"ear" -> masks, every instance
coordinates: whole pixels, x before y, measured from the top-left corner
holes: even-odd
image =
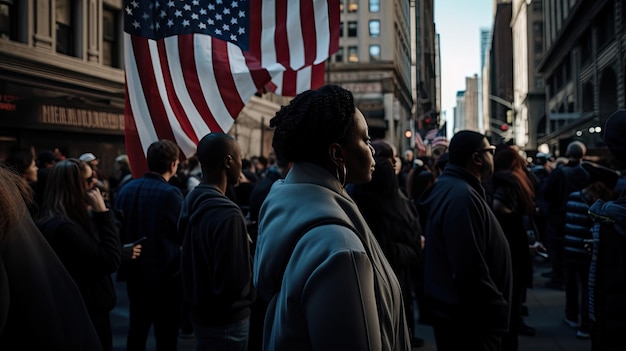
[[[233,157],[230,155],[226,155],[224,158],[224,162],[223,164],[225,169],[229,169],[231,168],[231,164],[233,160]]]
[[[477,165],[478,166],[482,166],[482,165],[484,162],[484,160],[478,152],[474,152],[471,159],[473,164]]]
[[[329,153],[330,159],[334,164],[338,166],[346,164],[345,163],[345,158],[344,160],[343,150],[342,146],[337,143],[334,143],[329,146]]]

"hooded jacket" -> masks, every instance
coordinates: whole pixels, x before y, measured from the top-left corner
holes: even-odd
[[[426,236],[424,289],[425,307],[433,324],[438,325],[450,322],[489,331],[504,332],[508,330],[512,281],[511,257],[507,240],[496,217],[485,200],[486,196],[479,179],[460,166],[449,164],[433,187],[425,195],[421,205],[427,214],[424,232]],[[478,325],[474,324],[478,315],[485,322]]]
[[[183,204],[178,224],[179,232],[183,234],[183,241],[181,257],[181,269],[185,299],[190,305],[190,315],[192,320],[199,324],[209,326],[222,326],[239,322],[250,315],[250,307],[255,295],[252,283],[252,260],[244,218],[241,209],[214,186],[201,182],[186,198]]]
[[[295,163],[285,179],[275,182],[260,211],[259,233],[254,266],[254,281],[261,298],[270,301],[265,320],[264,350],[410,350],[410,341],[398,281],[356,205],[334,177],[321,167],[308,163]]]
[[[626,343],[623,334],[626,329],[626,197],[621,197],[619,200],[605,202],[599,199],[590,207],[589,212],[595,223],[592,229],[592,233],[594,241],[591,267],[589,275],[589,308],[590,316],[594,323],[597,338],[594,337],[594,347],[604,350],[625,349]],[[596,345],[596,341],[602,344]]]

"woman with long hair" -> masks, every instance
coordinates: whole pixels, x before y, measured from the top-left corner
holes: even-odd
[[[37,228],[27,210],[26,205],[32,201],[32,191],[24,179],[5,167],[0,167],[0,236],[0,350],[100,350],[100,344],[78,289],[70,276]]]
[[[100,190],[94,186],[93,170],[87,163],[71,158],[59,162],[51,169],[44,197],[38,226],[78,286],[101,343],[104,350],[112,350],[112,334],[109,314],[116,304],[116,296],[111,276],[118,268],[121,260],[121,246],[113,215],[106,206]]]
[[[529,331],[533,331],[522,322],[521,308],[526,288],[530,287],[532,282],[532,264],[529,251],[529,242],[524,222],[526,218],[531,218],[535,212],[534,191],[533,183],[526,173],[526,163],[518,151],[508,146],[505,146],[497,149],[494,159],[494,173],[491,180],[492,192],[492,208],[507,238],[511,252],[513,284],[511,303],[511,312],[509,332],[503,338],[503,349],[514,351],[518,349],[518,334],[523,327]]]

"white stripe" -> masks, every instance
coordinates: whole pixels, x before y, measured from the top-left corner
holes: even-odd
[[[133,50],[131,35],[127,33],[124,33],[126,86],[128,90],[129,102],[133,115],[140,143],[141,143],[144,155],[146,155],[147,150],[151,143],[158,140],[158,136],[154,127],[143,91]]]
[[[262,18],[260,43],[261,51],[261,66],[269,70],[269,66],[276,64],[277,60],[276,55],[275,42],[276,20],[275,16],[276,12],[276,0],[262,0],[261,19]]]
[[[330,45],[330,23],[328,1],[326,0],[314,0],[314,14],[316,30],[316,58],[313,64],[318,64],[325,61],[329,57]]]
[[[282,95],[283,83],[283,72],[281,72],[272,77],[272,82],[276,85],[276,89],[274,93],[275,94],[280,96]]]
[[[297,93],[300,93],[307,90],[311,89],[312,75],[312,66],[306,66],[297,72],[297,80],[296,85]]]
[[[300,9],[300,1],[288,1],[287,15],[286,22],[287,36],[289,48],[290,68],[293,70],[297,70],[304,66],[305,62],[305,54]],[[304,0],[309,1],[311,0]]]
[[[164,43],[165,47],[169,70],[176,96],[180,103],[193,129],[196,138],[200,139],[210,131],[199,112],[195,106],[187,88],[183,74],[180,58],[178,40],[178,36],[173,36],[164,39]],[[175,137],[181,134],[177,141],[180,148],[187,157],[191,156],[196,150],[196,146],[192,139],[186,135],[176,117],[177,123],[172,125]]]
[[[213,67],[211,36],[205,35],[196,35],[194,41],[196,66],[200,80],[200,85],[207,104],[214,118],[223,131],[228,132],[232,126],[234,119],[238,116],[231,116],[222,99],[221,94]]]
[[[168,94],[163,77],[163,68],[161,65],[157,42],[153,40],[148,40],[151,59],[153,64],[152,66],[155,76],[156,83],[169,125],[172,130],[176,143],[187,156],[189,149],[189,144],[193,144],[183,131],[177,118],[169,102]],[[167,52],[168,46],[172,45],[172,39],[177,43],[177,37],[169,37],[170,41],[165,43]],[[162,116],[152,116],[155,118],[159,118]],[[176,63],[170,63],[170,65],[176,65]]]
[[[248,66],[247,66],[245,57],[242,51],[238,46],[228,42],[227,47],[231,73],[240,98],[245,104],[250,100],[253,95],[257,92],[257,88],[251,74]]]

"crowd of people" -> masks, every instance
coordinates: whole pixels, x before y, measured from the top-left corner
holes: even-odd
[[[199,141],[196,154],[184,160],[175,142],[158,140],[147,149],[148,174],[133,180],[127,156],[117,155],[110,178],[99,171],[99,159],[90,151],[72,159],[61,147],[47,151],[15,150],[0,166],[0,349],[113,350],[110,313],[117,304],[114,279],[124,282],[130,305],[126,350],[145,350],[151,327],[158,350],[176,350],[180,336],[194,336],[197,350],[408,350],[425,344],[415,330],[418,323],[432,326],[438,350],[518,350],[518,335],[534,335],[535,330],[524,322],[526,290],[533,286],[533,256],[539,254],[550,259],[549,287],[565,291],[563,320],[578,338],[591,338],[594,350],[626,349],[621,333],[626,327],[626,179],[620,174],[626,167],[626,109],[615,112],[606,122],[603,138],[612,156],[603,166],[586,160],[586,146],[577,140],[569,144],[564,159],[541,153],[530,159],[513,145],[492,145],[485,135],[467,130],[431,141],[429,158],[405,149],[401,158],[394,146],[383,140],[371,140],[366,120],[349,90],[331,85],[299,94],[269,122],[274,131],[271,156],[243,159],[237,140],[225,133],[211,132]]]

